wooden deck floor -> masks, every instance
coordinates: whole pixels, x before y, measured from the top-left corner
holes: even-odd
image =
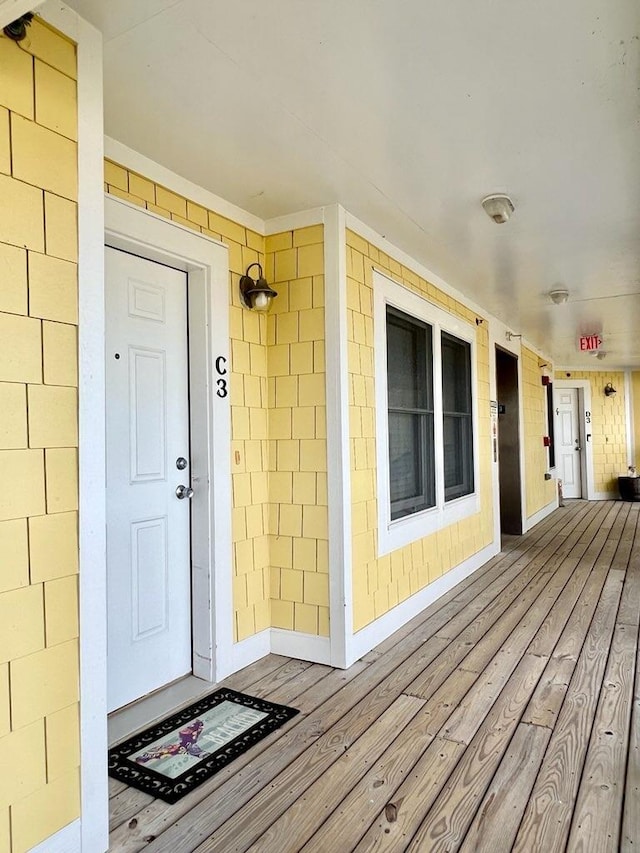
[[[249,851],[267,853],[346,853],[350,851],[525,851],[529,853],[631,851],[640,849],[640,681],[637,656],[640,613],[640,505],[617,502],[569,502],[524,537],[510,539],[501,554],[346,672],[270,656],[227,680],[229,686],[300,708],[301,714],[172,807],[115,782],[111,787],[112,851],[167,853]]]

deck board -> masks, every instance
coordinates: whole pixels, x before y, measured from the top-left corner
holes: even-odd
[[[638,626],[640,619],[640,506],[628,503],[571,501],[522,537],[507,537],[502,552],[345,672],[270,655],[223,683],[300,709],[300,714],[173,806],[112,783],[111,853],[240,853],[323,853],[327,851],[506,851],[556,850],[631,851],[639,847],[640,721]]]

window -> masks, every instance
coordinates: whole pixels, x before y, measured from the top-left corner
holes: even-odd
[[[431,326],[387,306],[387,361],[389,468],[391,515],[392,520],[435,506],[433,381],[432,332]]]
[[[385,554],[479,511],[479,497],[477,493],[477,433],[475,403],[475,327],[430,303],[425,299],[376,272],[374,278],[375,368],[379,554]]]
[[[550,442],[548,449],[548,463],[549,469],[555,468],[555,446],[554,423],[553,394],[553,383],[549,382],[546,386],[547,429]]]
[[[471,385],[471,345],[443,331],[441,340],[443,404],[444,476],[445,500],[449,501],[472,492],[474,487]]]

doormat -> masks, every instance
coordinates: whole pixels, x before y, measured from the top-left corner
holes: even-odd
[[[129,785],[170,803],[174,803],[212,776],[249,748],[297,714],[298,710],[270,702],[228,689],[222,688],[109,750],[109,775]]]

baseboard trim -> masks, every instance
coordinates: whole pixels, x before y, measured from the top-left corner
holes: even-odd
[[[323,664],[331,664],[331,644],[329,638],[288,630],[273,628],[271,632],[271,653]]]
[[[557,495],[554,500],[526,519],[524,532],[526,533],[552,513],[559,505]]]
[[[229,666],[224,668],[224,674],[221,673],[217,678],[217,681],[221,681],[225,677],[257,661],[271,652],[271,629],[266,629],[261,632],[237,643],[232,646],[232,658]]]
[[[349,666],[366,654],[447,592],[478,569],[499,552],[500,548],[498,544],[492,543],[423,589],[353,635],[350,647],[350,657],[346,664]]]
[[[591,500],[620,500],[620,496],[618,491],[614,490],[615,491],[608,491],[596,492],[592,494]]]
[[[81,849],[81,821],[78,819],[31,849],[30,853],[80,853]]]

